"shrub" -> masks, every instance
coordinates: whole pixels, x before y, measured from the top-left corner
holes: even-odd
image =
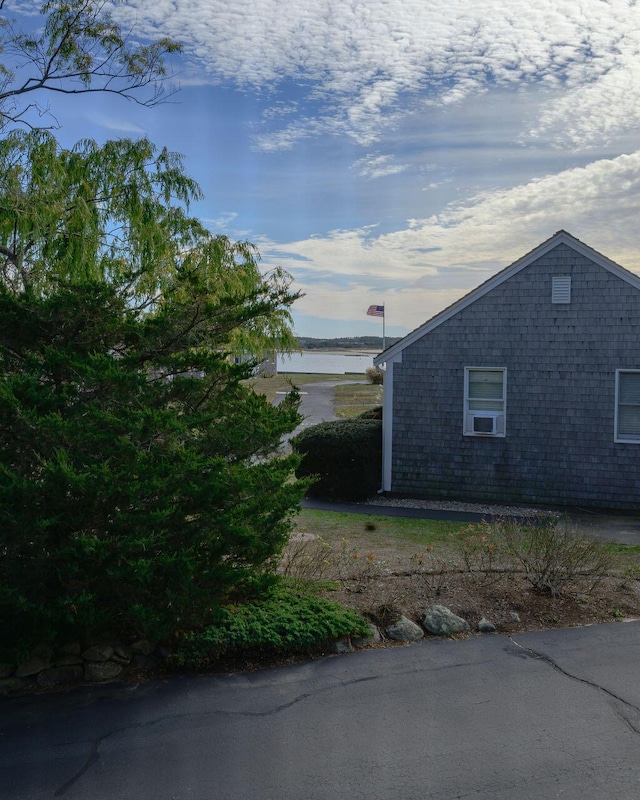
[[[384,375],[383,371],[376,367],[373,366],[366,369],[365,374],[369,382],[375,385],[382,385],[384,380]]]
[[[302,457],[296,472],[298,478],[316,476],[316,481],[307,490],[307,496],[320,498],[352,501],[363,500],[375,493],[380,488],[382,447],[382,424],[379,420],[352,419],[320,423],[301,432],[292,442],[294,448]]]
[[[536,591],[554,596],[560,596],[568,585],[577,581],[588,582],[587,591],[591,591],[606,575],[611,565],[611,554],[605,543],[593,540],[581,535],[565,523],[559,523],[555,520],[506,520],[482,523],[469,529],[461,539],[460,544],[465,565],[469,573],[483,573],[487,582],[493,575],[497,580],[508,562],[524,572],[526,578]]]
[[[171,657],[173,665],[203,668],[222,658],[243,656],[266,657],[286,653],[303,653],[311,651],[333,640],[351,635],[364,636],[368,634],[367,622],[354,611],[335,602],[304,594],[298,595],[281,586],[269,598],[254,603],[218,608],[214,623],[201,630],[182,635],[178,640]]]
[[[357,416],[357,419],[365,419],[382,420],[383,414],[383,406],[377,406],[373,408],[368,409]]]

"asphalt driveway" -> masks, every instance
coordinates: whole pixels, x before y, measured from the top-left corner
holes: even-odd
[[[179,677],[132,687],[114,685],[75,689],[65,694],[0,699],[0,799],[5,800],[39,800],[56,797],[79,800],[331,800],[341,799],[400,800],[471,798],[475,800],[604,800],[636,800],[640,795],[640,623],[615,623],[591,627],[518,634],[477,636],[464,641],[433,639],[410,645],[330,657],[295,666],[236,675]]]

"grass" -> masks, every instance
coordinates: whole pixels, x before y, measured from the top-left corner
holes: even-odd
[[[334,404],[336,416],[343,418],[353,418],[366,411],[381,405],[383,397],[383,391],[382,386],[370,384],[345,384],[347,385],[336,386],[334,390]]]
[[[448,557],[461,532],[469,528],[468,522],[365,515],[302,509],[296,519],[294,532],[300,534],[315,534],[333,545],[344,539],[354,546],[363,549],[372,548],[398,551],[398,555],[409,553],[417,547],[428,547],[436,554]],[[620,575],[640,579],[640,545],[626,545],[618,543],[606,543],[605,548],[612,558],[612,571]]]
[[[399,544],[424,545],[449,542],[469,525],[463,522],[368,515],[302,509],[296,519],[295,533],[315,534],[329,541],[345,538],[356,543],[366,542],[370,546],[388,543]]]
[[[273,402],[278,392],[289,392],[294,386],[303,391],[306,384],[313,383],[346,380],[357,376],[352,376],[341,374],[327,374],[288,373],[269,376],[252,378],[245,381],[245,385],[252,387],[256,393],[265,395],[270,402]]]

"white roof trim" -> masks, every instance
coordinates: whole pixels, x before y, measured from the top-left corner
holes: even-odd
[[[562,229],[549,239],[457,301],[374,358],[373,364],[379,365],[396,358],[407,347],[503,283],[560,244],[566,244],[574,250],[627,282],[640,291],[640,276],[630,272],[591,248]]]

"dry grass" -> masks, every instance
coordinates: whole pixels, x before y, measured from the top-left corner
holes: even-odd
[[[245,381],[245,385],[252,387],[256,393],[265,395],[270,402],[273,402],[278,392],[285,391],[290,391],[294,386],[303,391],[306,384],[312,383],[336,381],[348,379],[349,377],[342,374],[330,374],[286,373],[263,377],[256,377]]]
[[[324,595],[354,608],[380,624],[392,614],[403,613],[417,621],[430,603],[444,604],[474,625],[485,615],[504,632],[570,626],[640,616],[640,548],[591,542],[580,535],[582,531],[559,529],[557,544],[550,529],[534,531],[531,536],[526,530],[499,531],[466,523],[346,514],[304,510],[299,516],[285,572],[292,577],[296,575],[296,560],[305,565],[302,580],[319,581]],[[549,563],[559,568],[552,585],[546,585]],[[516,534],[522,538],[520,544],[513,543]]]
[[[383,391],[382,386],[370,384],[347,384],[335,387],[334,392],[334,405],[336,416],[343,418],[353,418],[368,410],[372,409],[382,404],[383,396]]]

